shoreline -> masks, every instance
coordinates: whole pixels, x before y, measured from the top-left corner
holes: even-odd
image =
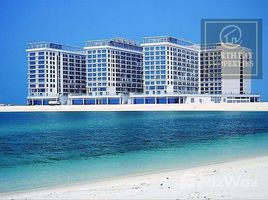
[[[206,163],[201,163],[201,164],[197,166],[191,165],[185,166],[173,167],[157,170],[153,170],[141,172],[133,173],[126,175],[122,175],[111,177],[109,177],[98,179],[87,181],[81,181],[73,183],[68,183],[64,184],[47,186],[31,189],[22,189],[14,190],[7,192],[0,192],[0,196],[1,198],[1,194],[6,195],[11,195],[25,193],[40,192],[38,191],[50,190],[74,187],[78,187],[84,185],[91,185],[100,183],[109,182],[115,180],[119,180],[138,177],[165,173],[169,172],[189,170],[193,170],[197,168],[207,167],[215,165],[218,165],[226,163],[243,161],[246,160],[250,160],[263,157],[268,157],[268,153],[264,153],[266,154],[255,156],[248,156],[240,158],[236,158],[221,160],[222,161],[217,160]]]
[[[257,103],[225,103],[193,104],[133,104],[111,105],[71,105],[49,106],[0,106],[0,112],[79,112],[84,111],[82,112],[99,111],[268,111],[268,102],[259,102]]]
[[[112,178],[107,180],[88,183],[60,186],[49,188],[37,189],[24,191],[8,192],[0,194],[0,199],[108,199],[124,199],[128,198],[133,199],[172,199],[181,198],[192,199],[192,195],[205,199],[226,199],[226,197],[233,199],[241,198],[242,199],[248,199],[252,198],[257,199],[263,199],[268,198],[268,180],[266,180],[268,173],[268,155],[255,157],[245,158],[235,160],[222,162],[189,168],[166,170],[155,172]],[[231,184],[227,183],[220,186],[210,184],[230,178]],[[231,181],[237,177],[238,182]],[[242,185],[245,183],[253,185]],[[255,186],[252,184],[255,180]],[[192,187],[190,183],[194,183]]]

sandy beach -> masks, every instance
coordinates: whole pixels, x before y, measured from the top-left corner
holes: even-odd
[[[209,104],[134,104],[112,105],[71,105],[49,106],[0,106],[0,112],[29,112],[60,111],[268,111],[268,102],[262,102],[260,103],[228,103],[230,104],[225,103],[215,104],[217,103]]]
[[[0,199],[175,199],[255,199],[268,199],[268,156],[251,158],[204,166],[193,168],[168,171],[150,174],[127,177],[87,184],[60,187],[48,189],[9,194],[1,194]]]

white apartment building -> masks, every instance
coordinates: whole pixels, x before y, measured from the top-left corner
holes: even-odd
[[[144,60],[143,65],[144,93],[148,95],[161,94],[194,94],[198,93],[199,87],[199,49],[192,43],[188,42],[184,40],[166,36],[161,36],[157,37],[145,37],[142,44]]]
[[[87,94],[96,96],[109,95],[117,95],[133,93],[142,93],[143,88],[142,81],[142,48],[134,42],[126,39],[118,38],[113,39],[101,40],[90,41],[86,42],[86,46],[84,48],[86,52],[87,78]]]
[[[200,86],[201,94],[251,94],[251,83],[252,57],[252,53],[250,49],[244,47],[227,44],[227,45],[218,43],[201,48],[200,57]]]
[[[129,102],[132,104],[161,104],[184,103],[229,103],[256,102],[260,101],[260,95],[251,94],[251,81],[252,57],[252,53],[250,49],[232,44],[217,44],[202,46],[194,44],[190,42],[172,37],[161,36],[159,37],[147,37],[141,45],[143,46],[144,58],[143,68],[144,72],[144,94],[131,94]]]
[[[143,85],[142,81],[143,77],[143,69],[142,64],[143,60],[142,53],[142,48],[134,41],[121,38],[112,38],[114,39],[95,40],[87,41],[84,49],[86,53],[87,79],[87,95],[69,95],[69,104],[76,105],[85,105],[108,104],[118,104],[127,103],[129,93],[143,93]]]
[[[197,45],[185,40],[167,36],[145,37],[140,47],[136,42],[120,38],[101,40],[94,40],[86,42],[86,46],[82,49],[53,43],[30,43],[27,50],[28,66],[28,95],[27,99],[28,105],[47,105],[51,102],[62,104],[78,105],[119,104],[168,104],[201,103],[231,103],[260,102],[260,95],[251,93],[251,72],[253,64],[251,50],[247,48],[230,44],[214,44],[203,46]]]
[[[47,42],[42,42],[40,43],[30,43],[26,51],[28,60],[28,90],[27,105],[48,105],[50,101],[59,102],[62,104],[66,103],[68,94],[86,94],[86,72],[85,55],[82,49],[74,47],[58,44]]]

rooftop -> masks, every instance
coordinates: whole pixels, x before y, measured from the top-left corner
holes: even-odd
[[[230,50],[234,49],[247,50],[251,51],[252,50],[246,47],[241,46],[240,44],[228,43],[210,43],[208,44],[204,44],[200,45],[200,49],[203,50],[212,50],[219,49],[217,50],[226,49],[230,49]]]
[[[143,43],[156,43],[167,42],[180,45],[183,46],[190,46],[195,44],[191,42],[186,40],[173,37],[169,36],[154,36],[152,37],[143,37]]]
[[[103,46],[109,46],[121,48],[133,50],[140,51],[142,51],[142,47],[137,44],[134,40],[130,40],[123,38],[112,38],[112,39],[94,40],[86,41],[86,47]]]
[[[78,47],[71,46],[67,45],[59,44],[60,43],[44,42],[38,42],[34,43],[29,43],[27,49],[33,49],[46,48],[62,50],[77,52],[82,52],[83,50],[82,48]]]

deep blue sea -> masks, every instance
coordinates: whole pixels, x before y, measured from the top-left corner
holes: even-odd
[[[212,163],[259,155],[268,155],[268,112],[45,112],[37,113],[0,113],[0,192],[30,189],[95,181],[115,177],[162,170],[197,166]]]

